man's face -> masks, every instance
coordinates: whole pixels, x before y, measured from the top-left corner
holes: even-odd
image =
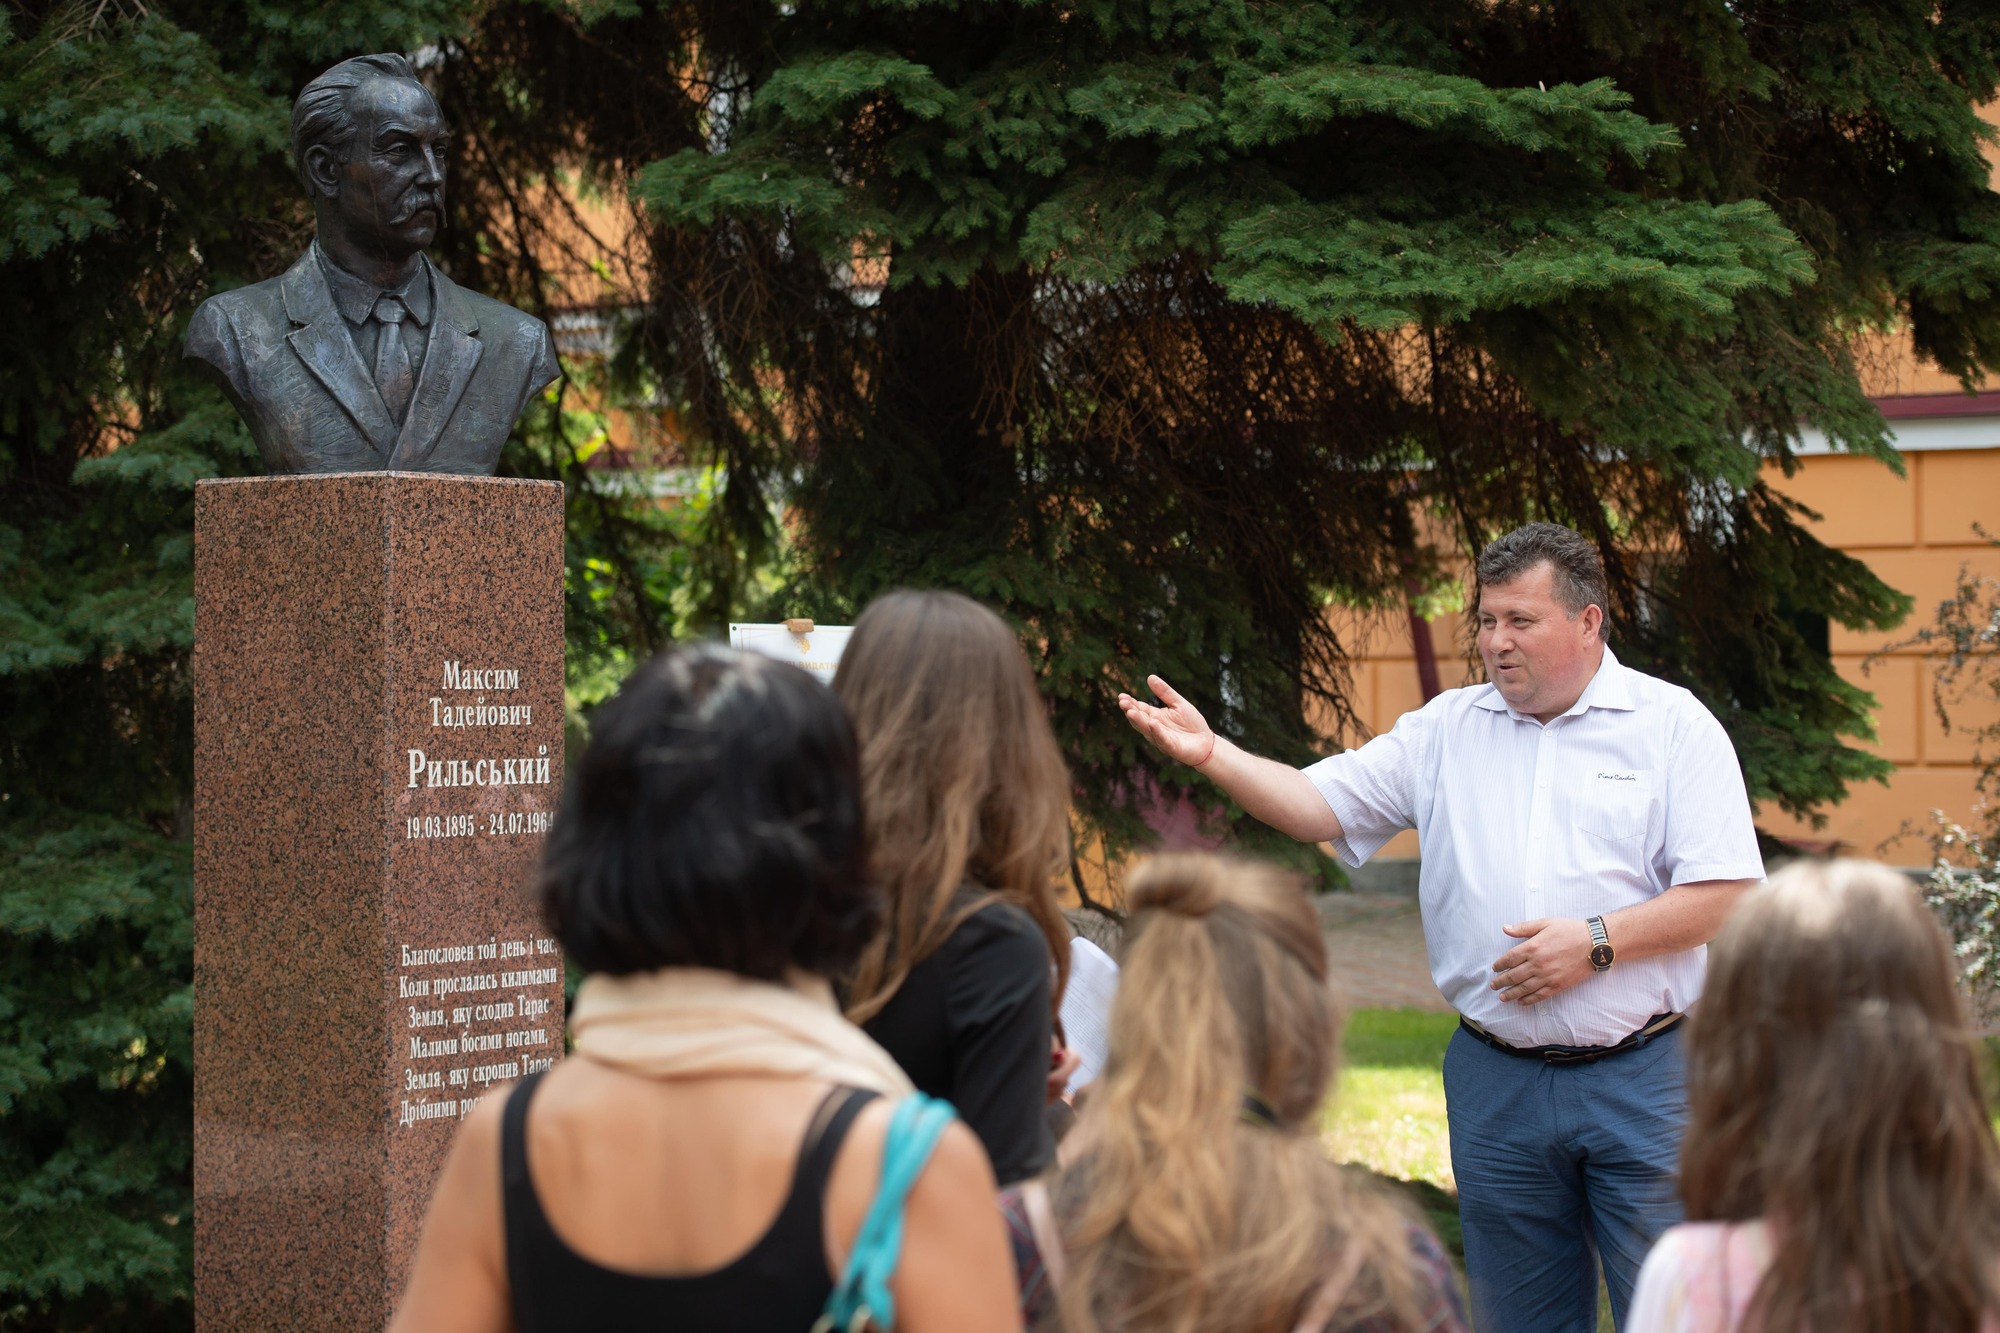
[[[348,109],[358,128],[346,149],[346,158],[334,167],[337,190],[333,201],[353,240],[390,258],[401,259],[429,247],[443,221],[445,127],[438,106],[424,88],[403,78],[381,77],[368,80],[348,93]]]
[[[1554,594],[1554,569],[1544,561],[1508,583],[1484,586],[1479,596],[1477,643],[1490,680],[1513,710],[1548,721],[1573,705],[1594,674],[1601,659],[1601,609],[1592,604],[1572,618]]]

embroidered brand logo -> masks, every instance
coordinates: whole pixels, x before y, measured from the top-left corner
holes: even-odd
[[[1616,773],[1600,771],[1596,776],[1601,780],[1605,780],[1625,782],[1636,782],[1636,775],[1628,773]]]

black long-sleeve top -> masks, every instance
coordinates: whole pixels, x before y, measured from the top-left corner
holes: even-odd
[[[1028,914],[1014,905],[995,902],[966,918],[938,950],[915,966],[887,1004],[862,1026],[896,1059],[920,1091],[950,1101],[985,1147],[1000,1185],[1005,1185],[1039,1173],[1053,1157],[1054,1142],[1044,1116],[1046,1081],[1052,1063],[1051,961],[1046,939]]]

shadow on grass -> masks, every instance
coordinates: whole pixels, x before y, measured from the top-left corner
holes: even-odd
[[[1369,1178],[1394,1197],[1400,1197],[1412,1206],[1462,1269],[1464,1254],[1458,1201],[1456,1196],[1425,1180],[1406,1180],[1380,1174],[1359,1166],[1349,1165],[1346,1169],[1360,1176]]]

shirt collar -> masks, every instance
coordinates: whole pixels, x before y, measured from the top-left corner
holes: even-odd
[[[433,293],[427,257],[420,259],[417,270],[408,282],[398,289],[382,289],[344,270],[331,260],[315,239],[313,246],[336,307],[349,323],[358,327],[370,318],[379,298],[385,294],[399,296],[418,325],[427,327],[433,310]]]
[[[1599,667],[1576,702],[1562,716],[1578,715],[1593,707],[1617,711],[1634,711],[1636,707],[1631,694],[1626,671],[1608,645],[1604,648]],[[1516,714],[1494,686],[1489,685],[1473,702],[1479,707],[1496,712],[1504,711],[1518,718],[1526,718],[1521,714]]]

